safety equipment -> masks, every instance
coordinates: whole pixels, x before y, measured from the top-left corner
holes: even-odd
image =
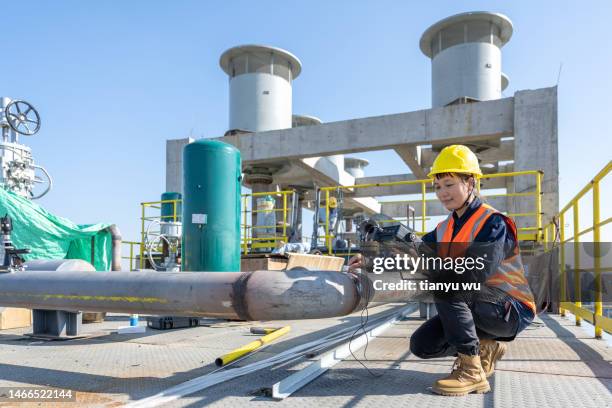
[[[482,172],[479,166],[478,159],[474,153],[466,146],[462,145],[451,145],[442,149],[434,161],[431,172],[428,175],[430,178],[437,174],[446,173],[455,173],[470,174],[478,178],[482,176]]]
[[[458,353],[458,357],[455,362],[452,373],[447,377],[437,380],[432,387],[432,391],[440,395],[453,396],[462,396],[474,392],[479,393],[485,393],[490,391],[490,387],[483,369],[479,355],[469,355]]]
[[[442,245],[438,245],[438,256],[455,258],[465,256],[467,248],[474,240],[491,215],[496,214],[502,216],[512,235],[514,242],[518,242],[518,237],[516,225],[512,219],[502,214],[487,204],[482,203],[480,207],[471,215],[453,238],[454,220],[452,213],[436,227],[436,238],[438,243],[449,243]],[[511,255],[500,263],[497,269],[485,281],[485,286],[498,288],[528,306],[536,315],[536,308],[534,298],[524,273],[524,269],[517,244],[516,244]]]
[[[332,208],[337,208],[337,204],[338,205],[336,197],[330,197],[329,202],[329,207]]]
[[[480,354],[481,362],[482,366],[487,378],[493,375],[495,367],[496,362],[500,360],[506,352],[507,348],[506,344],[494,340],[488,339],[480,339]]]

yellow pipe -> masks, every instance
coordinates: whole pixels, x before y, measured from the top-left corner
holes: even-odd
[[[574,202],[578,200],[583,196],[591,189],[594,182],[601,181],[612,169],[612,160],[593,178],[593,180],[588,184],[578,193],[570,201],[560,212],[565,212],[572,207]]]
[[[538,229],[538,242],[540,236],[542,225],[542,192],[541,187],[542,175],[543,173],[539,171],[535,173],[536,177],[536,225]]]
[[[144,202],[141,206],[141,236],[140,251],[139,265],[139,269],[143,269],[144,267],[144,252],[145,230],[145,211],[146,205],[145,207]]]
[[[574,233],[574,268],[575,270],[580,268],[580,239],[577,233],[579,230],[579,204],[577,200],[573,204],[573,211]],[[581,287],[580,274],[574,271],[574,291],[575,305],[578,309],[582,307],[581,302]],[[579,327],[581,323],[581,318],[576,314],[575,323]]]
[[[422,203],[422,228],[421,232],[425,232],[426,226],[426,187],[425,183],[421,183]]]
[[[266,192],[248,193],[242,194],[243,198],[245,196],[253,196],[251,197],[260,196],[270,195],[287,194],[295,192],[292,190],[285,190],[283,191],[274,191]]]
[[[560,246],[560,304],[560,308],[559,312],[561,316],[565,316],[565,309],[561,308],[562,302],[566,302],[566,295],[567,291],[566,289],[567,281],[566,283],[565,260],[565,246],[563,243],[565,239],[565,218],[564,214],[560,214],[559,218],[560,238],[561,243]]]
[[[224,366],[233,361],[243,356],[256,350],[266,344],[286,334],[290,331],[291,327],[289,326],[285,326],[250,343],[246,345],[236,349],[220,357],[215,360],[215,364],[220,367]]]
[[[286,234],[286,230],[287,210],[287,195],[283,193],[283,236],[287,235]]]
[[[593,194],[592,198],[593,202],[593,224],[594,228],[593,232],[594,252],[594,277],[595,291],[594,306],[595,322],[597,322],[597,316],[602,316],[603,312],[602,301],[602,284],[601,267],[600,244],[601,239],[600,230],[600,190],[599,179],[593,182]],[[595,323],[595,338],[602,338],[602,328]]]
[[[326,205],[325,203],[326,208],[325,227],[326,243],[328,248],[328,252],[330,256],[332,253],[332,245],[331,240],[329,237],[329,223],[330,209],[329,205],[330,195],[330,190],[326,190]]]

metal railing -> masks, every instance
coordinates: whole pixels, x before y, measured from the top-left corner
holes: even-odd
[[[414,231],[421,236],[428,232],[426,228],[426,221],[430,219],[427,214],[427,203],[439,201],[435,198],[427,199],[427,185],[432,183],[433,179],[413,180],[383,183],[363,184],[348,186],[333,186],[320,188],[320,193],[324,195],[325,223],[319,223],[314,227],[323,226],[325,230],[325,235],[316,238],[324,238],[328,254],[333,254],[332,241],[335,236],[330,233],[329,217],[330,213],[330,199],[334,191],[342,191],[367,188],[400,186],[404,185],[420,185],[420,198],[411,200],[381,201],[381,204],[390,203],[405,203],[407,207],[407,219],[420,220],[420,230]],[[513,192],[487,195],[483,195],[484,198],[501,197],[527,197],[534,200],[535,211],[523,213],[511,213],[505,214],[511,217],[532,217],[532,223],[517,229],[519,240],[541,242],[543,238],[542,217],[542,185],[543,172],[539,170],[526,170],[528,171],[507,172],[483,175],[481,179],[490,179],[504,177],[535,176],[535,187],[533,192]],[[421,216],[412,215],[408,214],[413,206],[421,209]],[[391,220],[383,220],[380,222],[397,222],[403,218],[399,217]],[[480,193],[480,183],[477,187]]]
[[[141,238],[139,256],[139,269],[144,269],[146,264],[147,248],[146,249],[147,235],[150,234],[159,234],[162,232],[158,230],[151,230],[152,224],[164,221],[171,222],[178,222],[180,215],[178,211],[179,204],[182,203],[182,199],[174,199],[172,200],[164,200],[145,202],[141,202]],[[161,210],[164,204],[172,204],[172,214],[163,216]],[[161,252],[162,248],[158,247],[159,248],[152,248],[157,252]],[[154,259],[161,259],[161,256],[153,256]],[[155,210],[155,214],[151,215],[151,210]]]
[[[559,213],[558,217],[544,228],[546,238],[545,249],[551,249],[557,242],[559,246],[560,288],[560,298],[559,313],[563,316],[567,310],[575,316],[576,325],[580,325],[582,318],[595,325],[595,336],[599,339],[602,335],[602,331],[612,332],[612,319],[603,316],[602,287],[602,272],[612,272],[612,267],[601,265],[601,228],[605,225],[612,223],[612,216],[601,221],[600,183],[612,170],[612,160],[584,187],[579,191]],[[581,274],[585,272],[592,272],[594,276],[594,311],[584,308],[581,301]],[[593,268],[582,268],[580,253],[581,236],[593,232]],[[575,302],[564,301],[567,297],[566,244],[573,241],[573,278]],[[580,201],[590,192],[592,192],[592,222],[589,228],[580,231]],[[572,219],[573,223],[572,236],[568,235],[565,227],[566,215],[571,210],[573,214]]]
[[[279,241],[288,242],[293,228],[296,215],[297,194],[295,190],[287,190],[283,191],[276,191],[241,194],[242,205],[241,240],[242,254],[248,254],[256,250],[272,251],[276,246]],[[254,214],[268,215],[274,213],[275,223],[269,225],[249,222],[249,218],[253,219]],[[265,197],[270,195],[274,200],[274,208],[259,210],[257,208],[257,197]],[[281,204],[280,208],[275,204],[281,199]],[[277,213],[281,215],[280,219],[276,220]]]
[[[136,258],[135,255],[136,253],[140,253],[140,248],[142,244],[141,242],[129,241],[122,241],[122,245],[128,246],[128,250],[129,256],[122,256],[122,260],[128,260],[128,272],[133,270],[138,269],[135,263]]]

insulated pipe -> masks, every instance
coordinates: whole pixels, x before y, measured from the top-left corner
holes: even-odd
[[[114,224],[107,228],[111,234],[112,244],[112,248],[111,271],[121,271],[122,267],[121,266],[122,255],[121,251],[122,243],[122,237],[119,228]]]
[[[252,320],[282,320],[326,318],[346,315],[360,309],[368,302],[393,302],[414,300],[414,291],[374,291],[372,279],[368,276],[326,271],[309,271],[305,270],[201,273],[197,272],[132,272],[128,273],[112,272],[103,273],[76,271],[27,271],[0,273],[0,305],[38,309],[76,311],[80,310],[124,313],[219,317],[229,319]],[[385,281],[397,281],[402,278],[391,273],[386,274]],[[369,275],[373,278],[381,275]]]

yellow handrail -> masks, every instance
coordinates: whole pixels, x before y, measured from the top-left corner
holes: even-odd
[[[293,210],[293,206],[289,207],[289,196],[291,195],[291,202],[295,199],[296,190],[283,190],[281,191],[273,191],[241,194],[242,199],[241,252],[246,255],[253,249],[273,249],[277,242],[282,241],[287,242],[289,238],[288,222],[290,216],[294,218]],[[267,214],[271,213],[282,214],[282,224],[279,229],[278,223],[274,225],[253,225],[249,224],[249,218],[248,214],[258,214],[260,213]],[[257,210],[255,200],[252,198],[267,196],[275,196],[282,201],[282,208],[274,208],[262,210]],[[269,229],[274,231],[270,236],[260,237],[254,237],[253,232],[262,229],[264,230]]]
[[[611,270],[601,265],[601,228],[612,221],[612,217],[601,221],[601,204],[600,183],[612,170],[612,161],[610,161],[596,175],[593,179],[576,194],[560,212],[558,216],[559,222],[559,241],[560,249],[559,254],[560,276],[560,298],[559,313],[564,316],[566,310],[574,314],[576,325],[580,325],[582,318],[595,325],[595,338],[601,338],[604,330],[612,333],[612,319],[603,316],[602,287],[602,272]],[[581,296],[580,273],[594,271],[594,308],[593,312],[582,307]],[[573,267],[574,277],[574,302],[565,301],[567,296],[565,258],[565,244],[573,240],[574,254],[574,263]],[[593,269],[581,268],[580,249],[580,237],[592,231],[594,247],[593,256]],[[590,191],[592,191],[592,225],[588,228],[581,231],[579,214],[580,206],[579,201]],[[566,236],[565,227],[565,215],[571,209],[573,213],[573,232],[571,236]]]
[[[325,210],[326,221],[324,230],[326,235],[318,238],[324,238],[328,254],[332,255],[332,239],[335,237],[330,234],[329,227],[329,201],[331,192],[335,191],[346,190],[353,191],[357,189],[380,187],[388,187],[404,185],[421,185],[420,199],[379,201],[381,204],[396,203],[403,204],[420,203],[422,213],[420,217],[414,217],[421,219],[421,231],[416,231],[417,235],[422,235],[426,233],[427,209],[427,203],[439,201],[435,198],[427,198],[427,185],[432,183],[433,179],[421,179],[417,180],[412,180],[378,183],[361,184],[348,186],[335,186],[321,187],[320,191],[325,194]],[[522,213],[512,213],[507,215],[513,217],[533,217],[533,225],[529,225],[518,228],[519,234],[519,239],[523,240],[527,239],[539,242],[543,240],[545,232],[542,226],[542,189],[541,187],[543,172],[539,170],[524,170],[526,171],[506,172],[483,175],[481,179],[488,179],[504,177],[535,176],[535,188],[533,192],[522,192],[518,193],[514,192],[503,194],[494,194],[486,197],[534,197],[535,205],[535,211]]]

